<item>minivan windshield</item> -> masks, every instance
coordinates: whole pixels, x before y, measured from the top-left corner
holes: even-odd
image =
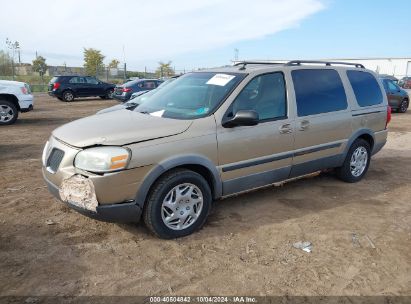
[[[155,116],[168,118],[181,119],[194,119],[206,116],[214,110],[238,84],[244,78],[245,74],[234,73],[198,72],[186,74],[168,84],[160,90],[155,90],[150,94],[144,94],[144,102],[135,108],[134,111]]]

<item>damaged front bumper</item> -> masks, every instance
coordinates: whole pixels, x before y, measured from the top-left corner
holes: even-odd
[[[71,208],[82,214],[97,220],[109,222],[134,223],[138,222],[140,219],[142,211],[135,201],[132,201],[121,203],[100,205],[98,204],[92,181],[89,179],[80,175],[74,175],[63,182],[61,188],[58,187],[48,180],[43,170],[43,175],[49,191],[58,199]]]

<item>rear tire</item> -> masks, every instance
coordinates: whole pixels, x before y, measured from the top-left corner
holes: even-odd
[[[409,105],[409,101],[405,99],[404,99],[400,105],[398,109],[398,112],[401,113],[405,113],[407,110]]]
[[[371,149],[369,143],[363,139],[359,138],[352,144],[349,150],[342,166],[336,169],[336,171],[338,178],[345,182],[352,183],[357,182],[361,180],[368,170],[371,159]]]
[[[75,97],[74,98],[74,93],[72,91],[68,90],[66,90],[65,92],[64,90],[62,97],[65,102],[71,102],[73,101]]]
[[[112,99],[112,97],[114,90],[109,89],[109,90],[106,91],[106,95],[102,96],[98,96],[102,99]]]
[[[204,224],[211,208],[212,198],[210,187],[205,179],[199,174],[190,170],[184,169],[177,169],[167,173],[161,177],[154,185],[148,196],[144,210],[144,221],[147,227],[156,235],[161,238],[166,239],[176,238],[186,236],[201,228]]]
[[[18,110],[14,103],[6,100],[0,100],[0,125],[9,125],[14,124],[18,117]]]

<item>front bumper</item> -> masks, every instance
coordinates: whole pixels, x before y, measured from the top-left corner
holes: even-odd
[[[64,203],[71,208],[84,215],[97,220],[109,222],[132,223],[139,222],[142,212],[141,208],[137,205],[135,201],[120,203],[116,204],[98,205],[95,212],[78,206],[72,202],[68,201],[62,201],[60,194],[60,189],[50,181],[47,178],[43,170],[43,176],[49,191],[58,199]]]

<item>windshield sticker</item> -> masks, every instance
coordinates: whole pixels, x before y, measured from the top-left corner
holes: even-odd
[[[210,79],[206,82],[206,84],[213,85],[224,86],[234,78],[235,78],[235,76],[224,74],[216,74]]]
[[[162,116],[165,111],[166,110],[161,110],[159,111],[158,111],[150,113],[150,115],[158,117],[162,117]]]

